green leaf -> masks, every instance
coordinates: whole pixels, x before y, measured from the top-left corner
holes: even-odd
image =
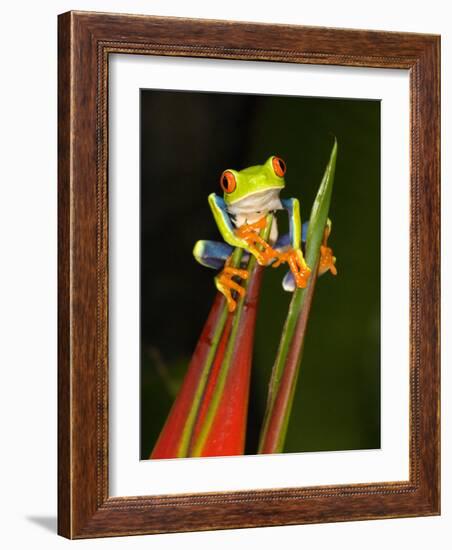
[[[307,235],[305,258],[308,265],[312,271],[306,288],[297,288],[294,292],[282,334],[275,362],[272,371],[265,414],[259,442],[259,453],[279,453],[283,451],[301,360],[305,335],[316,284],[320,253],[320,249],[327,224],[334,180],[337,152],[337,142],[335,138],[329,161],[311,211]]]

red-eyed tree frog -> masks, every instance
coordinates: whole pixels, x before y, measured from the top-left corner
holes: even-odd
[[[302,288],[306,287],[311,271],[304,258],[301,244],[306,241],[307,223],[301,224],[299,200],[295,198],[283,199],[278,195],[285,186],[286,163],[278,156],[272,156],[262,165],[252,166],[239,171],[228,169],[223,172],[220,179],[220,184],[223,191],[223,198],[213,193],[209,194],[208,201],[218,228],[225,242],[201,240],[196,243],[193,252],[195,259],[204,266],[222,270],[215,278],[216,287],[225,297],[230,311],[234,311],[236,303],[232,295],[233,289],[243,296],[246,290],[232,277],[244,279],[248,277],[247,269],[242,269],[252,254],[260,265],[271,265],[276,268],[283,263],[287,263],[290,269],[283,279],[283,288],[287,291],[294,291],[296,287]],[[289,233],[279,236],[275,216],[274,216],[269,239],[266,243],[258,233],[266,227],[266,216],[279,210],[287,210],[289,217]],[[329,270],[336,275],[335,258],[325,242],[321,247],[319,275]],[[228,264],[235,246],[244,249],[242,260],[243,265],[235,268]],[[329,219],[326,234],[330,235],[331,223]]]

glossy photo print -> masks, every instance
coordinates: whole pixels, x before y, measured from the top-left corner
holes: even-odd
[[[154,90],[144,89],[140,91],[140,161],[141,176],[140,223],[140,325],[141,362],[140,406],[141,460],[158,459],[376,449],[380,448],[380,104],[377,100]]]

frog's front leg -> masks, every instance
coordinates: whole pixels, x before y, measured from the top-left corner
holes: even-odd
[[[301,247],[301,243],[303,236],[304,227],[302,228],[300,216],[300,208],[299,201],[294,198],[281,200],[282,205],[288,211],[289,219],[290,232],[284,239],[284,244],[280,241],[275,247],[277,250],[277,259],[272,265],[277,267],[283,263],[287,263],[290,269],[291,276],[297,287],[301,288],[305,288],[311,273],[311,269],[306,262]]]
[[[246,224],[236,229],[233,225],[223,199],[212,193],[208,199],[212,211],[219,230],[225,242],[230,246],[242,248],[254,256],[255,256],[259,264],[264,265],[268,262],[266,251],[269,246],[257,235],[262,223],[265,228],[265,217],[254,224]],[[260,250],[257,245],[261,245]]]
[[[335,265],[336,259],[331,248],[327,246],[327,241],[330,234],[331,233],[332,223],[330,219],[328,219],[322,243],[320,247],[320,258],[319,263],[318,276],[322,275],[330,270],[333,275],[337,275],[337,270]],[[275,245],[275,248],[278,253],[283,253],[289,249],[291,245],[291,234],[285,234],[280,237]],[[283,280],[283,287],[286,291],[293,292],[296,287],[294,276],[290,269],[286,274]],[[302,241],[305,245],[307,236],[308,222],[305,222],[302,227]]]
[[[248,246],[248,251],[254,255],[260,265],[267,265],[272,260],[278,257],[277,253],[259,234],[260,231],[265,229],[267,224],[267,219],[264,217],[251,224],[246,223],[238,227],[235,231],[236,235],[245,241]]]
[[[240,296],[244,296],[245,290],[240,284],[233,279],[233,277],[238,277],[242,279],[248,279],[248,274],[247,270],[234,267],[230,265],[231,256],[233,251],[233,247],[225,243],[213,241],[202,240],[197,242],[193,250],[193,254],[196,260],[203,265],[210,268],[217,269],[223,268],[215,278],[215,284],[217,288],[225,297],[227,301],[229,311],[232,312],[236,309],[236,301],[232,295],[232,291],[236,291]]]

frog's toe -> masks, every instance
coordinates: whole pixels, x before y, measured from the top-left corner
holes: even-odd
[[[218,291],[222,293],[226,300],[228,309],[231,313],[235,311],[237,304],[236,300],[232,297],[231,286],[223,280],[216,276],[215,283]]]
[[[288,292],[294,292],[296,287],[295,280],[293,275],[291,271],[289,270],[284,277],[282,283],[283,289]]]

